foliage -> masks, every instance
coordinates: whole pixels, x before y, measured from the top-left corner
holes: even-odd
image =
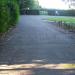
[[[17,23],[19,16],[19,9],[18,4],[13,1],[12,1],[8,3],[8,7],[10,14],[11,19],[10,20],[10,24],[13,25]]]
[[[39,9],[40,8],[38,0],[17,0],[18,3],[20,7],[20,10],[28,10],[31,9],[29,10],[35,9]]]
[[[69,8],[71,9],[75,9],[75,0],[63,0],[67,5],[68,3]]]
[[[8,0],[3,0],[1,1],[0,2],[0,34],[2,32],[6,32],[9,28],[10,27],[16,23],[17,23],[18,17],[18,12],[19,14],[17,3],[16,5],[15,0],[12,0],[10,4],[10,1]],[[10,6],[9,7],[9,5],[10,5]]]
[[[6,4],[6,2],[2,1],[0,1],[0,32],[4,32],[8,29],[10,17],[9,18],[9,13],[8,8]]]

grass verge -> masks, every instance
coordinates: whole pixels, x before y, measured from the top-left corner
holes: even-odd
[[[58,26],[62,27],[71,31],[75,31],[75,17],[71,17],[61,16],[54,16],[49,18],[48,17],[48,21],[51,21],[59,23],[58,24]]]

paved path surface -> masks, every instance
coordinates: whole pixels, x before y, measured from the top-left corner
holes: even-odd
[[[29,64],[33,63],[46,64],[52,64],[69,63],[75,63],[75,34],[73,34],[62,31],[54,25],[52,24],[54,23],[49,23],[44,20],[46,18],[50,16],[21,16],[20,21],[18,26],[8,34],[4,42],[2,43],[4,44],[0,44],[0,64],[9,64],[7,65],[14,64],[12,65],[17,64]],[[51,70],[43,68],[41,69],[34,69],[34,73],[36,74],[27,74],[30,75],[75,75],[75,72],[73,70],[68,71],[64,70],[66,71],[55,70]],[[27,75],[26,73],[25,75]]]

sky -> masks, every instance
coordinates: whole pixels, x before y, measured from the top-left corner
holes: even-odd
[[[40,5],[45,8],[49,8],[56,9],[66,9],[64,10],[69,9],[68,5],[66,4],[64,4],[66,3],[61,0],[38,0]]]

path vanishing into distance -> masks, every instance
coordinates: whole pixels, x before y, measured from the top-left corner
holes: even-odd
[[[8,69],[11,65],[15,67],[15,68],[11,68],[13,69],[17,69],[16,68],[15,64],[20,67],[18,67],[18,68],[22,67],[20,71],[19,69],[19,73],[21,71],[26,73],[28,73],[24,75],[75,75],[75,71],[74,69],[72,70],[61,70],[60,66],[58,71],[58,69],[53,69],[55,68],[53,67],[58,68],[54,66],[55,65],[58,66],[56,65],[64,63],[68,63],[72,64],[75,63],[75,34],[70,32],[64,31],[63,29],[59,28],[56,26],[55,25],[55,24],[51,22],[47,22],[45,19],[49,18],[51,16],[30,16],[22,15],[21,17],[20,15],[20,20],[17,26],[13,30],[8,33],[6,37],[2,43],[0,43],[0,65],[7,65],[5,66],[1,66],[0,69],[1,70],[4,68],[2,67],[7,67],[4,69]],[[52,69],[50,68],[53,63]],[[5,72],[5,71],[6,70],[2,71]],[[22,65],[20,66],[18,65]],[[17,75],[16,73],[15,75]]]

